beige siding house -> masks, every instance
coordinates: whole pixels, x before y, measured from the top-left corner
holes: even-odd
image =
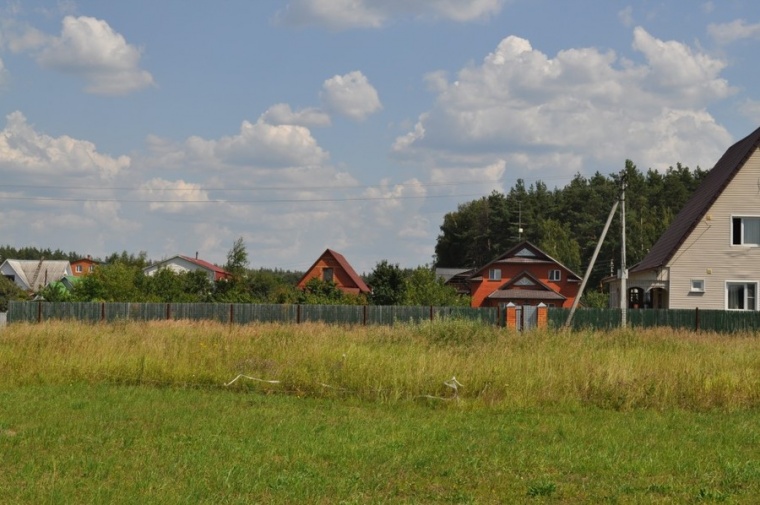
[[[760,150],[760,127],[751,134],[730,147],[716,164],[672,223],[641,262],[630,269],[626,293],[629,308],[711,309],[726,310],[759,310],[758,295],[760,279]],[[610,283],[610,307],[620,307],[620,280]]]

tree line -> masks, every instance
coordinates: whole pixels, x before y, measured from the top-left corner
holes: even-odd
[[[429,305],[446,306],[469,305],[469,299],[460,297],[454,288],[444,284],[431,267],[423,266],[412,269],[403,269],[382,259],[364,280],[374,289],[368,294],[354,295],[341,291],[334,282],[315,278],[307,282],[303,290],[296,287],[304,272],[273,269],[250,269],[248,263],[248,253],[242,238],[238,238],[227,254],[227,261],[223,267],[232,277],[212,282],[204,271],[178,272],[168,269],[160,269],[151,275],[146,275],[143,269],[150,264],[145,253],[135,255],[126,253],[114,254],[98,264],[94,272],[78,279],[70,292],[60,283],[53,283],[35,294],[26,293],[5,277],[0,277],[0,311],[7,310],[7,300],[26,300],[34,298],[52,302],[70,301],[77,302],[236,303],[379,305]],[[73,258],[81,257],[71,252]],[[4,248],[12,254],[12,248]]]
[[[708,172],[699,168],[692,170],[680,163],[662,173],[650,169],[644,174],[628,159],[623,171],[605,176],[598,172],[589,178],[577,173],[565,187],[551,190],[541,180],[527,187],[521,178],[506,194],[495,191],[487,196],[459,205],[457,210],[445,214],[435,246],[435,263],[437,267],[470,268],[482,266],[524,240],[528,240],[581,276],[585,273],[614,202],[619,198],[622,174],[626,175],[626,262],[629,267],[642,260],[652,246],[666,229]],[[620,213],[617,211],[589,280],[589,288],[599,287],[603,278],[616,273],[620,263]]]

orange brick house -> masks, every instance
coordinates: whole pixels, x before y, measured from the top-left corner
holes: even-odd
[[[72,275],[76,277],[84,276],[93,273],[98,264],[98,262],[94,260],[89,256],[85,258],[81,258],[71,262]]]
[[[345,258],[339,253],[327,248],[311,267],[306,272],[297,284],[297,288],[304,289],[307,282],[314,278],[318,278],[325,281],[334,282],[341,291],[351,294],[366,294],[370,293],[370,289]]]
[[[472,307],[497,307],[512,303],[516,305],[537,305],[541,303],[550,306],[570,308],[578,293],[581,281],[581,277],[531,243],[524,241],[482,267],[475,270],[469,278]]]

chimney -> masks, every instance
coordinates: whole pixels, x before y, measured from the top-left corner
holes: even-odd
[[[198,258],[198,252],[196,251],[195,256],[196,261]]]

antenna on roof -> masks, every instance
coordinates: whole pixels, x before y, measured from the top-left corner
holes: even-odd
[[[518,226],[517,230],[518,232],[518,242],[522,242],[522,235],[524,231],[522,223],[521,215],[522,211],[521,207],[522,207],[521,201],[518,201],[518,223],[516,223]]]

